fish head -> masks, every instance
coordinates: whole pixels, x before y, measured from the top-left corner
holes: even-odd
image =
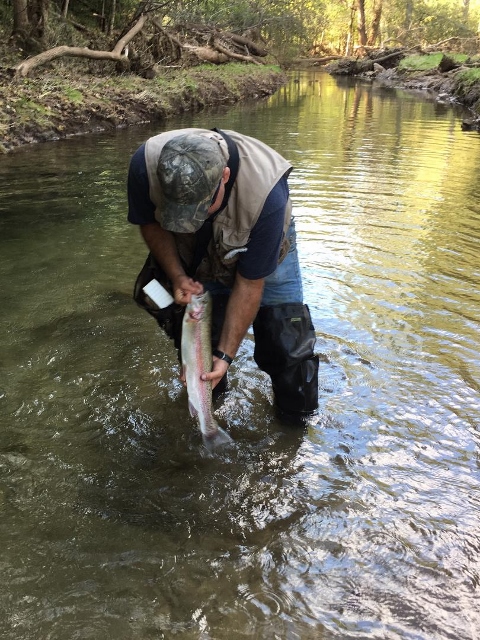
[[[206,318],[206,317],[209,312],[210,298],[210,294],[207,292],[197,295],[192,295],[191,300],[186,309],[187,321],[195,322],[199,322]]]

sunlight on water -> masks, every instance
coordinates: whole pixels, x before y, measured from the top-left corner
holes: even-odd
[[[0,600],[0,627],[5,640],[129,638],[241,639],[475,639],[480,627],[479,445],[480,395],[479,325],[480,137],[460,131],[460,112],[416,96],[310,72],[292,74],[290,83],[265,102],[174,119],[167,127],[200,126],[236,129],[271,144],[295,165],[290,181],[307,300],[314,319],[320,363],[320,418],[306,433],[286,430],[274,419],[269,378],[253,365],[253,336],[247,336],[231,370],[230,391],[215,414],[235,440],[235,447],[213,458],[205,456],[178,377],[177,355],[150,318],[131,302],[131,289],[147,253],[135,228],[127,226],[125,185],[129,156],[158,126],[31,147],[0,158],[0,278],[3,302],[0,312],[0,532],[4,588]]]

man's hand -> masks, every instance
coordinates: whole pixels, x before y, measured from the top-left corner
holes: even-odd
[[[212,372],[201,374],[201,379],[204,381],[211,380],[212,388],[213,390],[217,384],[218,384],[225,374],[228,368],[228,363],[214,356],[213,361]],[[180,379],[184,386],[186,387],[186,377],[183,365],[181,368]]]
[[[200,376],[203,381],[211,380],[213,390],[223,377],[227,371],[229,364],[225,361],[220,359],[213,356],[213,362],[212,371],[209,373],[205,373]]]
[[[172,286],[175,302],[180,305],[184,306],[188,304],[191,300],[192,295],[198,295],[203,293],[203,286],[201,283],[194,280],[185,275],[178,275],[172,282]]]

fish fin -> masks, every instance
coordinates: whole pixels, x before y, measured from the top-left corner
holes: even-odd
[[[191,401],[189,400],[188,399],[188,404],[189,410],[191,417],[195,417],[199,414],[198,413],[195,407]]]
[[[202,434],[203,439],[203,443],[206,449],[211,453],[217,449],[223,446],[232,444],[234,441],[228,433],[221,428],[219,426],[213,435],[209,436]]]

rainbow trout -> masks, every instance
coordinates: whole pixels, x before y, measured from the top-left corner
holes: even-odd
[[[203,381],[200,376],[205,372],[210,372],[212,368],[211,327],[212,303],[210,293],[206,292],[200,295],[192,295],[191,301],[186,307],[182,325],[181,356],[184,374],[186,381],[190,414],[198,419],[205,447],[210,451],[221,445],[226,444],[232,441],[229,435],[219,427],[212,413],[212,387],[210,381]]]

